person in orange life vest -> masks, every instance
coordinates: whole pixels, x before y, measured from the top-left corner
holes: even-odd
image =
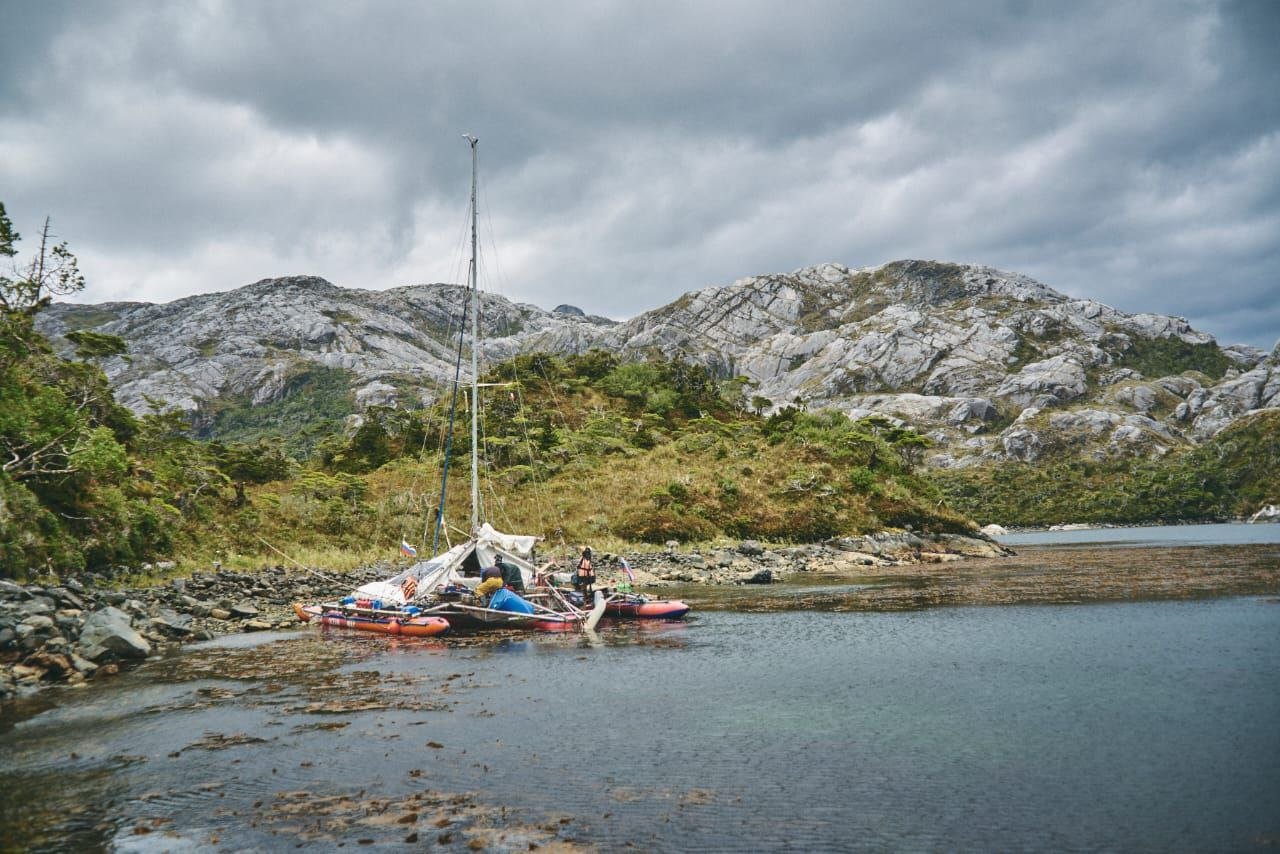
[[[577,569],[575,584],[583,596],[583,607],[590,609],[595,579],[595,572],[592,562],[592,550],[588,547],[584,547]]]

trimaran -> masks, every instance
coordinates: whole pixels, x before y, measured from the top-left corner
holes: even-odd
[[[311,604],[295,603],[295,612],[304,621],[314,620],[330,626],[399,635],[432,636],[454,629],[520,628],[550,631],[592,629],[603,616],[626,618],[681,618],[690,608],[682,602],[652,599],[627,591],[596,589],[593,602],[579,604],[555,586],[550,563],[540,568],[535,564],[536,537],[503,534],[480,519],[478,443],[480,307],[477,271],[477,137],[466,134],[472,157],[469,287],[471,302],[471,532],[468,540],[411,566],[391,578],[363,585],[341,600]],[[523,600],[533,608],[531,613],[492,608],[474,592],[481,579],[482,568],[493,566],[498,561],[517,568],[524,581]],[[446,453],[442,474],[441,497],[435,522],[437,542],[442,525],[448,472],[448,457]]]

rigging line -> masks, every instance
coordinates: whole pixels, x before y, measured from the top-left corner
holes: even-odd
[[[441,489],[437,512],[436,529],[432,541],[433,555],[437,552],[440,532],[440,520],[443,516],[447,495],[446,491],[450,452],[454,430],[462,353],[468,305],[465,291],[457,285],[449,285],[438,292],[446,304],[451,303],[454,293],[461,293],[461,312],[452,306],[447,315],[448,321],[445,341],[451,340],[456,328],[459,337],[453,382],[453,391],[449,411],[449,420],[445,420],[442,407],[443,393],[433,402],[439,414],[437,436],[438,460],[437,465],[441,472]],[[465,247],[465,218],[463,232],[459,244],[454,274],[461,274],[461,256]],[[423,541],[425,545],[431,524],[430,515],[423,513]],[[423,446],[425,450],[428,432],[424,429]],[[445,538],[448,544],[449,539],[446,531]]]
[[[560,399],[556,391],[555,384],[548,375],[542,363],[535,362],[534,367],[541,376],[553,401],[553,409],[560,418],[562,427],[567,431],[571,430],[561,404]],[[556,507],[556,515],[562,530],[564,522],[564,513],[562,508]]]
[[[530,476],[534,485],[535,507],[537,512],[540,529],[546,530],[546,505],[549,501],[546,484],[542,483],[538,475],[538,462],[535,458],[529,431],[528,419],[524,415],[526,410],[523,398],[522,385],[518,380],[515,389],[522,432],[530,467]],[[513,367],[513,374],[518,375],[518,369]]]
[[[419,465],[425,455],[431,421],[428,416],[422,424],[423,437],[413,469],[414,473],[410,485],[410,497],[416,493],[420,475]],[[454,243],[455,249],[452,271],[456,275],[460,270],[465,245],[466,229],[470,210],[464,210],[459,234]],[[447,378],[447,373],[437,373],[433,370],[423,371],[432,377],[439,390]],[[448,315],[449,320],[446,330],[445,341],[451,341],[455,314],[451,311]],[[430,524],[429,515],[422,513],[423,529],[421,542],[425,545],[428,529]],[[401,526],[402,541],[406,541],[407,522],[402,521]],[[423,405],[421,411],[430,412],[432,408]],[[439,465],[443,469],[444,461],[442,454]],[[443,395],[436,395],[436,401]],[[441,444],[443,448],[443,435]]]
[[[443,521],[448,475],[449,461],[457,403],[467,311],[467,303],[464,299],[463,308],[463,317],[460,327],[457,359],[455,365],[455,375],[448,430],[446,436],[443,458],[443,470],[439,505],[437,511],[436,525],[432,548],[433,557],[438,553],[437,549],[441,525]]]
[[[255,535],[266,546],[282,556],[307,572],[318,577],[337,588],[341,589],[349,586],[342,582],[317,571],[311,569],[302,564],[276,547],[259,535]]]
[[[539,527],[545,531],[546,527],[546,515],[545,508],[546,502],[545,485],[541,483],[537,469],[538,463],[534,456],[532,444],[529,433],[528,419],[524,416],[526,412],[521,384],[517,383],[515,390],[515,395],[520,416],[520,424],[530,468],[530,477],[534,486],[535,509],[537,513]]]
[[[505,503],[498,494],[494,486],[492,473],[494,469],[488,456],[487,419],[482,414],[480,421],[481,434],[483,438],[482,447],[485,453],[485,464],[482,470],[486,489],[493,495],[495,508],[501,513],[508,530],[518,530],[506,509]]]
[[[564,509],[550,498],[550,486],[539,478],[536,464],[532,459],[532,447],[528,437],[528,427],[526,422],[525,429],[526,442],[531,460],[531,468],[535,483],[541,485],[545,502],[552,507],[555,523],[563,541],[563,530],[565,523]],[[553,383],[547,375],[545,369],[539,361],[535,360],[534,367],[545,383],[555,405],[555,409],[565,429],[569,429],[564,413],[559,408],[559,403]],[[520,395],[520,406],[524,408],[521,388],[517,384],[517,391]],[[540,520],[545,528],[546,520],[540,507]]]

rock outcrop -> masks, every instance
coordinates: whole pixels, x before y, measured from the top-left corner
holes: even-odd
[[[963,466],[990,460],[1031,459],[1065,446],[1086,454],[1157,454],[1206,439],[1249,412],[1280,406],[1280,355],[1241,345],[1222,346],[1180,318],[1148,313],[1129,315],[1095,300],[1071,298],[1025,276],[980,266],[921,261],[902,261],[856,270],[833,263],[702,289],[620,324],[563,304],[550,311],[485,294],[482,311],[484,358],[489,362],[528,352],[580,353],[598,346],[632,359],[656,354],[694,360],[723,375],[746,375],[774,409],[791,404],[886,416],[911,424],[934,440],[933,466]],[[452,285],[421,285],[376,291],[342,289],[313,277],[290,277],[164,304],[111,303],[94,306],[53,305],[42,317],[43,328],[56,337],[74,328],[92,328],[126,338],[130,353],[104,365],[124,404],[143,412],[152,398],[200,416],[221,398],[263,403],[289,395],[309,369],[342,370],[357,404],[415,406],[437,395],[451,378],[464,290]],[[1050,411],[1075,414],[1065,421],[1035,416]]]

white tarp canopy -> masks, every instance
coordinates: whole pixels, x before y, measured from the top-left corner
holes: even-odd
[[[412,577],[417,583],[415,598],[421,597],[446,581],[473,587],[479,582],[479,578],[464,576],[458,571],[466,559],[474,550],[480,567],[492,566],[500,554],[506,562],[519,566],[527,586],[533,583],[532,552],[539,538],[532,536],[510,535],[499,532],[485,522],[477,530],[474,538],[426,561],[418,561],[402,572],[386,580],[368,583],[357,589],[354,594],[396,605],[405,605],[404,582]]]
[[[477,529],[474,543],[481,568],[492,566],[500,553],[505,559],[515,557],[515,563],[524,569],[532,568],[532,552],[539,538],[532,536],[509,535],[496,531],[489,523],[484,523]]]

